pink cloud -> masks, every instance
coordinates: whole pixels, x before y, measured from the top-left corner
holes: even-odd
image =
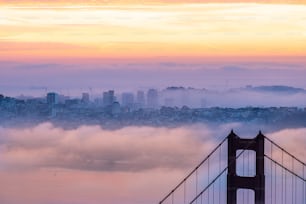
[[[31,128],[16,129],[10,128],[0,128],[0,149],[1,153],[0,162],[0,202],[9,204],[26,203],[38,204],[47,203],[68,204],[88,203],[92,204],[101,203],[118,204],[124,202],[125,204],[152,203],[156,202],[185,175],[188,170],[198,162],[216,145],[210,130],[200,126],[173,128],[129,127],[117,130],[105,130],[97,126],[84,126],[71,130],[54,127],[51,123],[45,123]]]
[[[224,125],[214,129],[199,125],[174,128],[128,127],[116,130],[105,130],[98,126],[83,126],[76,129],[66,130],[56,127],[49,123],[45,123],[31,128],[0,128],[0,150],[1,154],[0,161],[0,203],[11,204],[27,203],[36,204],[79,204],[83,203],[94,204],[98,203],[119,204],[123,203],[130,204],[156,203],[167,193],[201,160],[216,146],[221,135],[225,137],[230,127],[235,127],[239,133],[243,128],[238,124]],[[299,158],[305,158],[306,148],[305,129],[292,129],[266,134],[271,138]],[[215,164],[211,163],[213,169]]]
[[[73,130],[65,130],[55,127],[48,123],[44,123],[33,128],[23,129],[2,129],[0,135],[6,140],[1,146],[3,152],[2,153],[1,163],[3,168],[14,169],[50,167],[76,169],[103,171],[138,171],[162,167],[172,169],[189,167],[192,164],[200,159],[199,152],[204,152],[213,146],[214,142],[210,141],[206,143],[202,143],[199,134],[200,129],[196,130],[181,128],[168,129],[164,128],[140,127],[127,127],[122,129],[111,131],[102,129],[98,126],[83,126]]]

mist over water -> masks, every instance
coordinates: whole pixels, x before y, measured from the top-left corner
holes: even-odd
[[[167,105],[165,101],[169,100],[173,103],[170,105],[178,107],[187,106],[192,108],[196,108],[203,107],[201,108],[218,107],[232,108],[249,107],[297,107],[304,108],[306,99],[306,91],[302,89],[299,91],[294,92],[286,91],[278,91],[277,88],[273,89],[274,86],[268,86],[272,89],[268,91],[258,90],[256,89],[260,87],[251,87],[251,85],[249,89],[245,87],[241,88],[230,89],[222,91],[215,91],[203,89],[188,89],[171,91],[167,90],[161,92],[160,104]],[[291,87],[284,87],[287,88],[293,88]]]
[[[143,203],[156,203],[224,138],[233,128],[240,137],[253,137],[257,135],[258,126],[248,127],[238,123],[220,125],[216,127],[211,127],[204,124],[198,124],[173,128],[159,127],[140,127],[132,126],[114,130],[106,130],[98,126],[81,126],[75,129],[65,130],[50,123],[44,123],[33,127],[23,128],[0,128],[0,149],[1,153],[0,162],[0,203],[16,204],[21,203],[43,204],[56,203],[60,204],[99,203],[119,204],[123,201],[128,204]],[[299,129],[286,129],[275,132],[268,132],[266,135],[302,160],[306,155],[306,128]]]
[[[61,94],[73,96],[78,96],[83,92],[87,92],[91,91],[92,95],[99,96],[104,91],[110,89],[114,89],[119,92],[130,91],[136,91],[140,89],[156,88],[161,90],[169,86],[180,86],[221,91],[227,90],[233,88],[245,87],[247,85],[259,86],[264,85],[282,85],[302,88],[306,88],[305,78],[306,74],[304,61],[290,62],[248,62],[186,62],[184,63],[178,62],[157,60],[152,62],[127,62],[99,63],[83,63],[79,64],[73,63],[55,62],[25,62],[1,61],[0,89],[0,93],[12,96],[27,95],[40,96],[44,96],[47,91],[55,91]]]

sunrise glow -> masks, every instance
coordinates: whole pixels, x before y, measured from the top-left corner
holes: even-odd
[[[187,57],[192,57],[267,56],[306,56],[306,5],[239,3],[215,3],[201,4],[133,5],[84,6],[1,6],[0,11],[0,59],[43,59],[58,58],[62,59],[69,58],[132,58]]]

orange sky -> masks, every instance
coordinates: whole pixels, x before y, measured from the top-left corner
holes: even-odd
[[[26,2],[29,6],[13,6],[6,3],[0,8],[0,59],[5,60],[72,59],[70,58],[87,59],[117,58],[121,59],[170,58],[174,59],[181,58],[202,58],[251,57],[256,58],[278,56],[294,57],[298,56],[302,57],[306,55],[306,5],[286,4],[227,3],[199,3],[171,4],[167,3],[155,5],[141,4],[110,4],[102,6],[86,6],[77,4],[50,6],[37,6],[27,1],[12,1],[17,3]]]
[[[127,4],[144,4],[148,3],[152,4],[153,3],[157,4],[174,3],[209,3],[218,3],[222,2],[226,3],[233,2],[243,2],[247,3],[251,2],[260,3],[276,3],[305,4],[306,2],[305,0],[268,0],[270,1],[264,0],[187,0],[189,1],[183,0],[85,0],[42,0],[38,1],[32,0],[1,0],[0,3],[3,4],[11,4],[11,5],[15,4],[31,5],[35,5],[48,4],[46,5],[54,4],[69,5],[74,4],[95,5],[116,4],[120,4],[118,5]]]

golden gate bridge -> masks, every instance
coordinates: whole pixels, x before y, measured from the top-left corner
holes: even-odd
[[[306,164],[301,160],[264,135],[260,132],[255,138],[249,139],[245,139],[241,138],[232,131],[231,133],[219,143],[211,153],[205,158],[184,178],[158,203],[161,204],[253,204],[306,204]]]

